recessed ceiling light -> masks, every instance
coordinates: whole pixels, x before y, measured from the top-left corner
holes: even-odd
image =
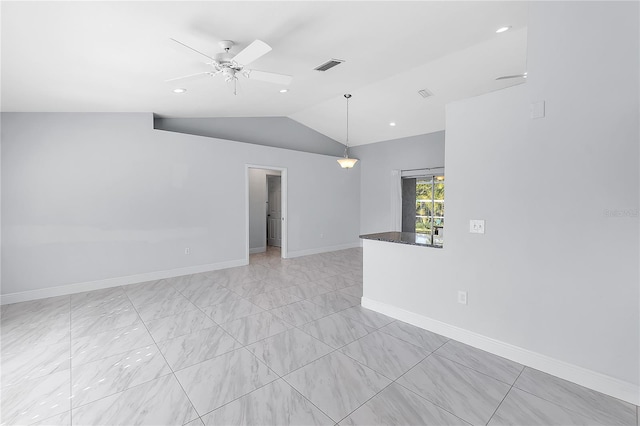
[[[288,89],[282,89],[278,92],[283,93],[287,93],[288,91]]]
[[[395,122],[390,122],[389,125],[393,127],[397,125],[396,124]]]
[[[183,88],[177,88],[172,91],[175,93],[185,93],[187,90]]]
[[[496,33],[502,33],[507,31],[513,27],[510,26],[506,26],[502,27],[496,30]]]

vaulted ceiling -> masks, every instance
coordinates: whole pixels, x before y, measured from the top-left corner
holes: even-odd
[[[499,76],[525,73],[527,4],[523,2],[392,1],[280,2],[203,1],[49,2],[1,2],[1,57],[2,111],[151,112],[167,117],[254,117],[287,116],[340,142],[345,142],[346,106],[343,93],[350,93],[350,145],[356,145],[444,130],[445,103],[522,83],[525,79],[495,80]],[[205,58],[169,40],[174,38],[212,56],[221,51],[219,40],[234,40],[233,54],[260,38],[274,49],[251,64],[251,68],[294,76],[286,94],[278,92],[283,86],[239,77],[237,96],[221,76],[188,79],[167,83],[166,79],[210,70]],[[346,61],[327,72],[314,71],[315,67],[332,58]],[[425,88],[434,95],[425,99],[416,92]],[[511,30],[497,35],[496,28],[509,25]],[[184,94],[172,93],[176,87],[188,89]]]

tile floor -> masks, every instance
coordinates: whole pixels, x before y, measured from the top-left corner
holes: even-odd
[[[637,407],[359,307],[362,290],[362,250],[354,249],[281,261],[278,250],[252,255],[248,266],[4,306],[1,313],[1,424],[100,425],[130,424],[247,425],[325,424],[330,425],[468,425],[638,425]]]

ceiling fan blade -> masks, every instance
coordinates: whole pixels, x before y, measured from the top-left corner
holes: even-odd
[[[208,72],[201,72],[193,74],[178,77],[166,80],[164,81],[167,82],[171,82],[184,79],[198,77],[206,75],[213,76],[217,73],[210,72],[206,71]]]
[[[191,47],[175,39],[171,38],[169,39],[171,40],[199,54],[215,62],[216,61],[215,58],[214,58]]]
[[[267,72],[255,70],[249,70],[248,78],[250,79],[263,81],[277,84],[288,85],[291,83],[293,77],[289,75]]]
[[[503,76],[496,78],[497,82],[499,80],[503,80],[517,78],[526,78],[526,74],[516,74],[518,75],[513,75]]]
[[[247,65],[256,60],[273,49],[270,46],[264,42],[260,40],[255,40],[248,46],[237,54],[232,60],[239,64],[243,65]]]

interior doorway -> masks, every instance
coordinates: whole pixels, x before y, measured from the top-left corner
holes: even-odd
[[[266,219],[267,223],[266,236],[266,247],[281,247],[282,243],[282,228],[281,224],[282,220],[281,201],[281,176],[279,175],[267,174],[267,215]]]
[[[263,165],[246,165],[246,259],[249,264],[251,254],[266,253],[287,259],[287,168]]]

